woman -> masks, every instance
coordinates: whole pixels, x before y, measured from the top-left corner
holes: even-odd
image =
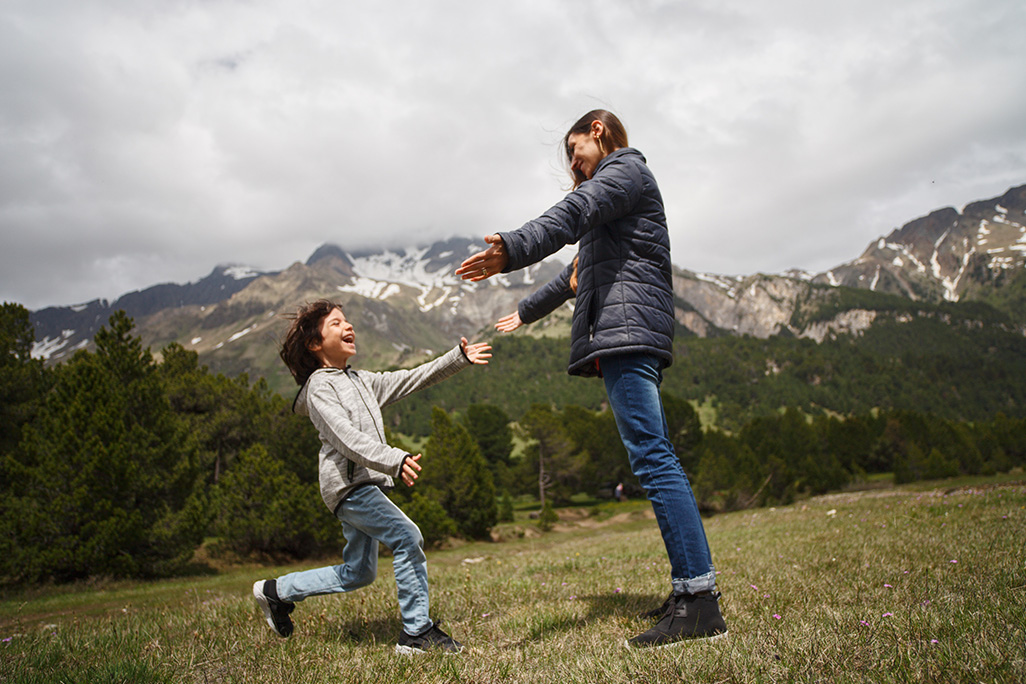
[[[670,561],[672,592],[661,608],[646,615],[662,618],[654,627],[626,642],[631,647],[661,646],[697,638],[716,638],[728,632],[719,610],[714,567],[695,499],[670,440],[659,393],[663,369],[671,364],[674,326],[672,280],[668,232],[659,188],[641,153],[629,147],[624,126],[606,110],[593,110],[577,121],[562,140],[574,188],[559,204],[517,230],[486,236],[489,247],[464,261],[456,273],[466,280],[479,281],[498,273],[521,269],[555,252],[567,244],[577,243],[576,293],[570,286],[573,264],[495,325],[506,333],[542,317],[576,295],[571,334],[570,374],[603,377],[610,405],[633,470],[652,503]]]

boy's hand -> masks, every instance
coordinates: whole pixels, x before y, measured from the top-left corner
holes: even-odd
[[[402,481],[409,487],[413,486],[415,480],[419,477],[417,473],[423,469],[417,461],[422,457],[422,453],[416,455],[407,455],[403,462],[400,474]]]
[[[495,325],[496,330],[503,332],[512,332],[521,326],[522,322],[518,312],[513,312],[513,313],[499,319],[499,320]]]
[[[466,338],[461,338],[461,349],[466,357],[472,364],[483,365],[487,364],[490,357],[491,359],[491,346],[486,343],[481,343],[470,345]]]

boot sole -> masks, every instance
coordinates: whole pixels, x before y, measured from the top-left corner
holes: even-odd
[[[410,646],[400,645],[395,645],[395,654],[407,657],[414,657],[428,654],[434,652],[439,652],[448,655],[457,655],[463,651],[463,647],[460,647],[459,650],[453,651],[445,651],[438,649],[426,650]]]
[[[725,631],[717,634],[703,637],[699,637],[685,638],[670,642],[661,644],[648,646],[631,644],[629,640],[624,640],[623,647],[633,650],[658,650],[677,647],[689,644],[699,643],[706,644],[722,639],[727,639],[729,632]]]

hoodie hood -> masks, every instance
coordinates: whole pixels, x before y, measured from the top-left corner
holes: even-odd
[[[304,416],[309,416],[308,404],[307,403],[309,384],[309,378],[300,389],[293,402],[292,409],[294,413]]]
[[[312,378],[317,374],[322,373],[339,373],[346,372],[339,369],[333,368],[322,368],[315,370],[300,389],[295,398],[292,407],[293,412],[299,415],[305,416],[309,416],[308,396]]]

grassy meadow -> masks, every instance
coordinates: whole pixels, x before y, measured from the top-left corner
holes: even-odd
[[[528,523],[505,527],[506,543],[471,543],[428,553],[434,615],[467,649],[459,656],[429,655],[403,660],[391,651],[400,628],[390,561],[382,557],[378,581],[351,595],[310,598],[295,608],[296,634],[280,640],[265,625],[249,594],[252,581],[313,565],[225,568],[215,573],[159,582],[98,582],[4,594],[0,606],[0,682],[126,682],[404,682],[846,682],[1026,682],[1026,483],[1019,477],[966,480],[822,496],[790,506],[719,515],[706,521],[730,636],[713,643],[691,643],[663,650],[629,651],[621,643],[651,624],[635,616],[661,603],[668,590],[668,567],[656,526],[644,502],[606,503],[594,510],[564,511],[567,521],[551,533],[517,535]]]

